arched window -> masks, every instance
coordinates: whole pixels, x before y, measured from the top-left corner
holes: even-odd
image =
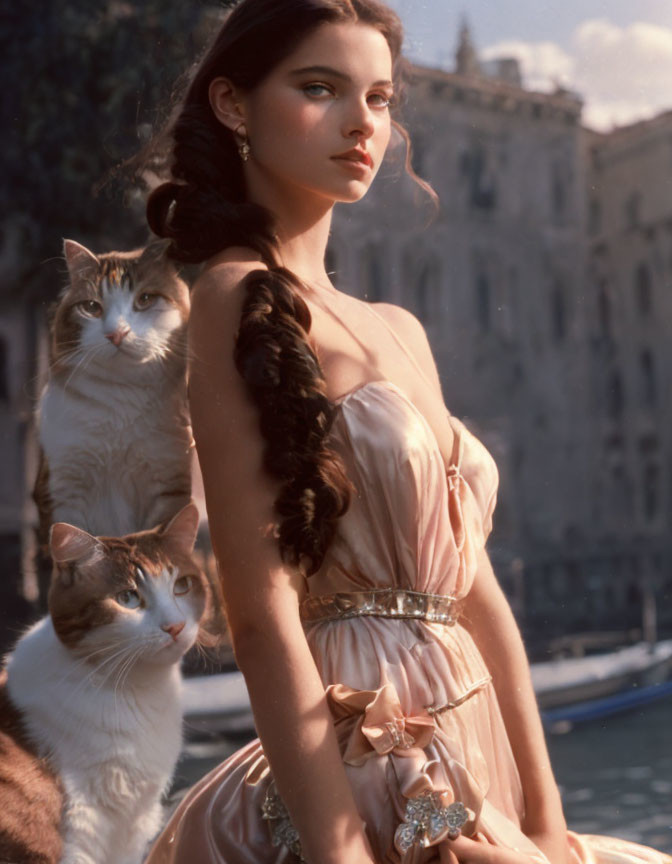
[[[635,191],[630,194],[626,200],[624,208],[625,220],[626,227],[630,229],[634,229],[638,227],[641,215],[641,196],[639,192]]]
[[[9,400],[9,390],[7,352],[6,342],[3,336],[0,336],[0,401],[5,402]]]
[[[552,334],[556,343],[565,340],[567,325],[566,300],[564,286],[560,280],[556,279],[552,290],[551,299],[551,304]]]
[[[640,352],[640,374],[642,403],[645,407],[652,408],[656,402],[656,385],[655,364],[652,352],[648,347]]]
[[[652,282],[649,266],[644,262],[639,262],[636,268],[634,281],[636,306],[640,315],[645,316],[649,315],[652,310]]]
[[[469,202],[471,207],[478,210],[491,211],[497,206],[497,186],[495,174],[490,164],[490,159],[488,154],[479,142],[475,142],[469,150],[461,154],[459,168],[462,175],[466,177],[469,189]]]
[[[657,517],[658,509],[659,474],[658,467],[655,463],[647,463],[643,473],[643,496],[644,512],[645,518],[649,521],[653,520]]]
[[[441,263],[439,258],[432,253],[413,243],[405,251],[402,262],[404,292],[404,303],[425,326],[436,324],[440,313]]]
[[[553,219],[557,223],[562,222],[566,214],[568,185],[568,173],[564,164],[560,160],[555,160],[551,167],[551,202]]]
[[[483,270],[478,270],[476,278],[476,297],[477,319],[482,331],[487,333],[491,328],[491,288],[489,280],[486,274]]]
[[[609,379],[607,391],[607,411],[610,418],[614,420],[620,420],[623,414],[624,402],[624,394],[622,377],[619,370],[612,370]]]
[[[601,205],[599,199],[595,197],[590,199],[588,209],[588,230],[591,236],[594,236],[600,233],[601,229]]]
[[[598,290],[598,314],[600,329],[602,336],[609,339],[611,335],[611,304],[606,281],[602,281]]]

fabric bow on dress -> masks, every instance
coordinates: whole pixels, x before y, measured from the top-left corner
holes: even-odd
[[[462,802],[455,801],[453,790],[437,760],[428,760],[425,750],[432,742],[436,729],[435,719],[426,711],[416,715],[404,715],[396,689],[389,681],[377,690],[356,690],[343,684],[330,685],[326,691],[336,723],[347,718],[357,718],[347,741],[343,759],[347,763],[358,767],[371,757],[388,756],[393,759],[400,790],[407,800],[404,818],[395,832],[394,841],[397,849],[403,856],[413,845],[428,846],[437,843],[449,836],[456,836],[467,821],[474,818],[474,811],[468,811]]]

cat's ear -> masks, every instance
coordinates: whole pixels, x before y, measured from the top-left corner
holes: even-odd
[[[92,252],[80,243],[75,240],[63,240],[63,254],[65,257],[65,262],[68,266],[68,270],[71,279],[85,272],[98,267],[98,260]]]
[[[161,537],[176,543],[183,552],[190,554],[193,550],[197,536],[200,516],[196,505],[191,501],[174,515],[159,532]]]
[[[106,548],[100,540],[87,532],[68,523],[58,522],[52,524],[49,531],[49,544],[51,557],[55,564],[93,565],[106,556]]]
[[[164,238],[152,239],[143,250],[138,261],[139,266],[148,266],[150,267],[163,266],[174,270],[173,262],[166,257],[166,252],[172,241]]]

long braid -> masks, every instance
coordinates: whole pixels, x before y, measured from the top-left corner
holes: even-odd
[[[326,443],[336,410],[326,395],[325,380],[317,358],[307,339],[311,322],[309,309],[296,290],[296,276],[284,267],[251,271],[244,280],[245,296],[234,354],[236,366],[259,410],[259,426],[265,441],[263,467],[281,481],[281,491],[275,502],[275,511],[281,519],[277,534],[283,560],[299,567],[303,556],[307,557],[306,576],[317,571],[336,528],[336,521],[348,508],[353,488],[340,458]]]
[[[259,412],[259,428],[264,439],[263,468],[280,481],[280,491],[274,505],[280,521],[276,533],[283,560],[303,568],[308,576],[318,571],[336,528],[336,520],[347,511],[354,489],[339,455],[327,442],[337,409],[327,398],[325,376],[308,340],[312,316],[301,294],[307,288],[296,275],[280,265],[275,218],[269,210],[248,200],[235,132],[218,121],[209,103],[209,84],[222,74],[244,90],[251,90],[311,32],[325,22],[362,22],[378,28],[390,45],[398,94],[403,92],[401,45],[403,38],[401,22],[393,10],[376,0],[245,0],[234,6],[192,77],[185,95],[168,123],[139,154],[134,163],[169,180],[152,191],[147,201],[147,219],[152,232],[171,241],[166,254],[174,260],[198,264],[230,246],[244,246],[257,251],[268,268],[250,271],[244,280],[245,296],[234,351],[236,365]],[[405,168],[409,175],[436,200],[434,191],[412,171],[408,150]],[[410,144],[404,128],[393,120],[394,126]]]

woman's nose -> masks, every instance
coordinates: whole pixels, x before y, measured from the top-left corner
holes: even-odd
[[[365,102],[357,101],[353,105],[349,110],[347,115],[346,126],[344,130],[346,139],[355,135],[359,137],[369,138],[373,134],[375,127],[370,107]]]

